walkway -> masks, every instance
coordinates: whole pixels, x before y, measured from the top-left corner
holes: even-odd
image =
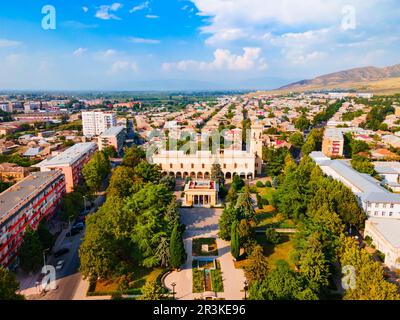
[[[232,256],[230,252],[230,243],[222,240],[217,237],[218,229],[218,224],[219,218],[222,213],[222,209],[194,208],[188,209],[181,209],[182,221],[186,226],[186,230],[184,236],[184,244],[188,257],[184,266],[182,266],[180,272],[173,272],[165,278],[165,286],[172,291],[171,283],[176,283],[175,291],[177,299],[186,300],[192,300],[202,298],[202,294],[192,292],[192,263],[193,259],[192,252],[192,240],[196,237],[212,237],[217,238],[218,254],[216,258],[220,261],[223,279],[224,289],[224,293],[218,293],[218,298],[223,298],[227,300],[240,300],[244,298],[244,294],[243,290],[245,278],[243,270],[239,269],[235,269]]]

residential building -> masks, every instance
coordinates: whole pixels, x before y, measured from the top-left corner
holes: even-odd
[[[400,220],[370,218],[366,222],[364,237],[371,237],[373,241],[375,248],[384,254],[384,261],[385,265],[392,269],[400,269]]]
[[[344,146],[344,137],[342,131],[339,130],[335,128],[327,128],[324,133],[324,136],[322,146],[322,152],[328,157],[339,157],[343,156]]]
[[[23,179],[29,174],[29,170],[27,168],[21,167],[15,164],[11,163],[1,163],[0,166],[0,180],[6,182],[17,182]]]
[[[105,131],[111,127],[116,126],[116,115],[114,112],[92,111],[82,111],[82,115],[83,135],[87,137],[91,137],[101,135]]]
[[[392,193],[380,185],[380,181],[373,178],[369,175],[360,173],[355,170],[347,163],[341,160],[331,160],[321,152],[312,152],[310,155],[312,158],[325,174],[341,182],[345,185],[350,188],[357,198],[360,206],[366,213],[368,217],[390,218],[395,219],[400,219],[400,195]]]
[[[40,168],[41,172],[46,172],[52,170],[58,170],[62,171],[65,177],[66,189],[68,193],[73,191],[75,186],[78,185],[82,177],[82,170],[84,165],[91,159],[92,155],[96,152],[97,148],[97,144],[92,142],[87,143],[79,143],[71,147],[62,153],[52,158],[45,160],[34,166]]]
[[[125,127],[121,126],[115,126],[117,127],[112,127],[103,132],[98,138],[98,142],[99,150],[101,151],[106,148],[112,145],[119,154],[122,150],[124,146],[126,138],[126,131]]]
[[[48,219],[53,215],[65,192],[65,182],[63,174],[59,171],[51,171],[47,172],[38,172],[32,174],[0,194],[0,265],[7,268],[14,261],[17,255],[19,246],[21,245],[27,226],[35,230],[41,220]]]

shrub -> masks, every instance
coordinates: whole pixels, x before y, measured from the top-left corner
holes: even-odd
[[[265,186],[266,187],[271,188],[272,186],[271,181],[266,181]]]
[[[266,234],[265,232],[267,242],[268,242],[275,245],[280,243],[281,242],[281,238],[280,236],[274,229],[270,228],[266,230]]]
[[[261,181],[257,181],[256,186],[257,188],[261,188],[265,186],[264,185]]]

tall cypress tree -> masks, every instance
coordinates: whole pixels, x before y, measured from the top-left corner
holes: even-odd
[[[173,268],[178,268],[185,262],[186,258],[186,254],[183,241],[182,234],[182,233],[180,229],[179,224],[175,224],[171,235],[170,246],[170,263]]]
[[[231,228],[231,250],[232,256],[236,259],[238,259],[240,255],[240,240],[238,226],[238,221],[234,221]]]

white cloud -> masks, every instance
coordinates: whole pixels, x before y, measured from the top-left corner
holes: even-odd
[[[86,48],[79,48],[73,52],[73,55],[78,57],[83,55],[84,53],[88,51],[88,49]]]
[[[107,73],[110,75],[114,75],[119,74],[123,72],[134,72],[138,71],[138,66],[136,62],[134,62],[127,60],[118,60],[113,63]]]
[[[157,19],[160,17],[157,15],[147,14],[149,15],[144,16],[148,19]]]
[[[149,8],[150,4],[150,2],[148,1],[144,1],[146,2],[141,3],[136,6],[135,6],[128,12],[132,13],[143,10],[147,8]]]
[[[19,46],[22,44],[21,42],[17,41],[10,40],[6,39],[0,39],[0,48],[14,47]]]
[[[95,16],[100,19],[105,20],[121,20],[121,18],[120,18],[113,13],[111,12],[117,12],[123,5],[120,3],[116,2],[111,5],[101,5],[97,12]]]
[[[87,6],[83,6],[82,9],[86,14],[89,10],[89,8]]]
[[[96,56],[99,58],[110,58],[114,56],[118,53],[116,50],[112,49],[108,49],[104,51],[100,51],[96,53]]]
[[[253,48],[247,47],[243,49],[243,55],[235,55],[230,50],[220,49],[215,50],[214,55],[214,60],[210,62],[199,61],[195,60],[185,60],[174,63],[165,63],[161,66],[164,71],[170,71],[175,69],[179,71],[186,71],[190,70],[207,71],[223,70],[234,71],[262,70],[266,70],[268,66],[265,60],[262,56],[262,52],[261,48]]]
[[[154,39],[150,39],[135,37],[131,37],[127,40],[130,42],[138,44],[159,44],[160,42],[160,40]]]

